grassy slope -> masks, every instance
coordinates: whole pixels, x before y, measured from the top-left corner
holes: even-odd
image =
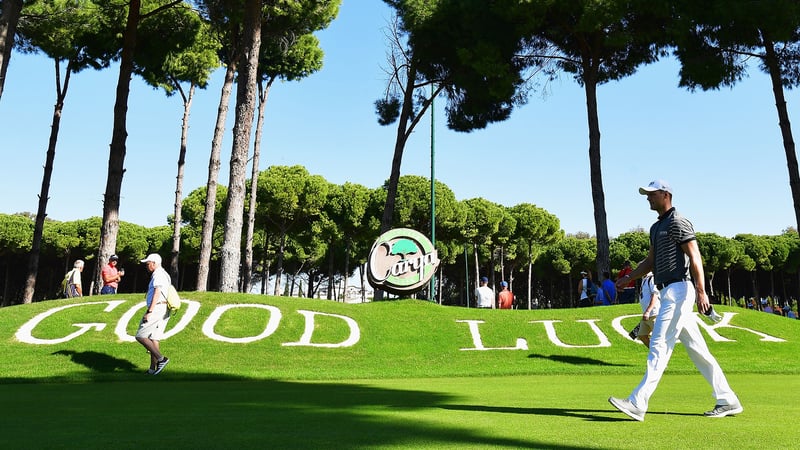
[[[588,309],[521,311],[480,310],[440,306],[426,302],[410,300],[349,305],[329,301],[214,293],[184,293],[181,297],[199,301],[202,306],[186,329],[162,342],[162,351],[173,359],[168,369],[173,376],[311,380],[546,374],[641,374],[646,349],[622,336],[610,326],[615,317],[638,313],[638,304]],[[82,302],[114,299],[127,301],[110,312],[103,312],[104,305],[69,308],[44,320],[33,331],[35,338],[54,339],[76,331],[73,323],[107,322],[103,331],[91,331],[63,344],[31,345],[18,342],[13,334],[32,317],[51,308],[77,302],[71,300],[46,302],[0,309],[0,379],[8,381],[116,380],[139,376],[149,362],[140,344],[119,341],[113,331],[122,315],[142,299],[137,294],[108,297],[93,297]],[[731,325],[762,331],[788,342],[762,342],[759,336],[734,328],[718,329],[719,334],[736,342],[708,342],[726,372],[800,374],[800,322],[758,312],[717,307],[720,312],[736,312]],[[201,327],[215,307],[231,303],[266,304],[279,308],[282,316],[277,330],[269,337],[247,344],[217,342],[202,334]],[[347,316],[358,322],[362,338],[350,348],[318,348],[281,345],[300,340],[306,322],[299,309]],[[230,337],[254,336],[262,332],[271,314],[264,309],[242,308],[227,311],[218,322],[214,332]],[[346,338],[349,330],[341,319],[317,315],[313,343],[338,343]],[[559,339],[572,345],[597,345],[598,339],[583,319],[594,319],[613,345],[603,348],[561,348],[548,340],[543,324],[530,321],[555,320]],[[473,347],[468,325],[458,320],[483,320],[480,329],[485,347],[513,347],[518,338],[526,338],[529,350],[461,351]],[[683,350],[677,349],[670,364],[669,373],[697,373]],[[128,334],[134,334],[139,313],[128,323]],[[187,311],[185,307],[169,323],[173,327]],[[637,321],[632,317],[621,322],[630,329]]]
[[[37,338],[57,338],[75,331],[74,323],[107,322],[107,326],[60,345],[19,344],[13,335],[21,325],[48,309],[79,302],[51,302],[0,309],[0,402],[11,414],[4,415],[4,444],[9,448],[421,448],[440,449],[487,448],[612,449],[665,448],[792,448],[797,442],[789,427],[768,432],[770,417],[780,422],[800,414],[800,403],[785,400],[800,388],[798,349],[800,322],[736,308],[732,325],[760,330],[788,341],[780,343],[762,342],[753,334],[730,328],[718,331],[735,342],[709,342],[746,408],[740,417],[721,419],[704,419],[701,412],[713,404],[707,386],[681,349],[677,350],[642,423],[632,422],[605,402],[608,395],[625,396],[641,377],[646,349],[623,338],[610,327],[614,317],[636,313],[636,305],[578,310],[526,311],[483,311],[444,307],[412,300],[348,306],[326,301],[208,293],[185,293],[183,297],[201,301],[202,307],[187,329],[163,342],[163,349],[174,360],[158,378],[143,375],[148,358],[138,343],[120,343],[113,331],[118,319],[142,297],[121,295],[112,298],[127,302],[109,313],[96,306],[70,308],[45,320],[33,331]],[[217,306],[233,303],[266,303],[279,308],[283,317],[274,335],[250,344],[216,343],[201,333],[202,324]],[[362,335],[359,343],[350,348],[334,349],[281,346],[299,340],[305,325],[297,309],[345,315],[358,321]],[[266,311],[248,308],[228,311],[214,331],[232,338],[260,334],[268,318]],[[598,340],[580,320],[593,318],[613,344],[608,348],[558,348],[547,339],[543,326],[529,321],[556,320],[560,339],[575,345],[594,345]],[[511,346],[519,336],[528,340],[529,350],[459,351],[473,344],[464,319],[484,319],[481,331],[486,346]],[[313,342],[338,342],[346,337],[340,319],[319,319]],[[634,318],[622,322],[627,329],[635,323]]]

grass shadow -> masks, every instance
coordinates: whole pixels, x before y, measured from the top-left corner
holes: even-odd
[[[490,429],[443,424],[431,410],[444,409],[484,411],[500,413],[547,414],[581,418],[588,418],[605,411],[510,408],[488,408],[453,405],[455,397],[447,393],[324,382],[305,383],[275,380],[223,381],[186,381],[154,382],[143,375],[142,381],[109,383],[43,384],[16,385],[13,389],[0,389],[8,405],[16,412],[5,425],[16,431],[9,436],[8,448],[46,448],[67,442],[82,448],[139,448],[153,445],[153,433],[141,433],[158,423],[158,448],[317,448],[355,449],[388,447],[463,448],[538,448],[565,449],[578,447],[540,440],[533,434],[529,437],[509,437]],[[75,429],[87,421],[92,423],[93,432],[75,440]],[[41,422],[52,424],[46,433],[36,433]],[[148,399],[161,399],[156,409]],[[80,407],[79,417],[75,416],[76,407]]]
[[[68,356],[74,363],[82,365],[95,372],[108,373],[121,371],[126,372],[134,372],[138,370],[137,366],[127,360],[114,357],[107,354],[93,351],[83,351],[79,352],[70,350],[62,350],[51,353],[53,355],[59,355]]]
[[[590,358],[581,357],[565,355],[549,355],[549,356],[538,354],[531,354],[527,357],[529,358],[547,359],[552,361],[574,365],[584,365],[607,366],[628,367],[631,365],[625,364],[620,364],[610,363],[606,361]]]
[[[595,409],[539,408],[528,408],[502,407],[479,405],[455,405],[451,404],[442,406],[443,409],[460,411],[483,412],[510,414],[533,415],[551,416],[576,418],[596,422],[614,422],[629,421],[628,417],[609,417],[604,415],[614,413],[617,411],[610,408],[605,410]]]

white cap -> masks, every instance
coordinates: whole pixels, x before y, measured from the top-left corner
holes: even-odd
[[[153,262],[154,262],[158,265],[161,265],[162,261],[161,255],[154,253],[153,254],[149,254],[145,259],[141,260],[142,263]]]
[[[670,185],[666,181],[662,180],[655,180],[650,182],[648,186],[639,188],[639,193],[646,196],[650,192],[659,191],[665,191],[672,194],[672,189]]]

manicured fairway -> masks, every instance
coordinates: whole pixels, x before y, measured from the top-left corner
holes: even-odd
[[[518,448],[575,449],[798,449],[798,434],[792,425],[800,413],[800,321],[734,308],[718,307],[726,318],[721,324],[702,326],[710,346],[746,409],[736,417],[713,419],[701,415],[715,405],[709,387],[678,345],[644,422],[633,421],[606,402],[609,396],[626,397],[642,377],[647,349],[628,339],[626,330],[636,322],[636,304],[578,310],[492,311],[447,307],[410,300],[353,305],[317,300],[214,293],[183,293],[192,300],[169,324],[176,331],[161,344],[172,362],[158,377],[143,374],[149,357],[131,335],[141,309],[141,297],[129,295],[41,303],[0,309],[0,402],[3,412],[1,448],[138,449],[142,448],[301,449],[423,448],[427,449]]]
[[[800,413],[797,401],[785,401],[800,389],[800,381],[797,376],[740,374],[730,377],[746,408],[740,416],[717,419],[704,418],[702,412],[714,405],[706,383],[699,375],[666,375],[651,403],[651,409],[643,423],[636,422],[615,411],[605,400],[610,395],[625,395],[639,379],[632,376],[504,376],[500,377],[360,380],[342,382],[242,381],[238,380],[198,381],[144,380],[140,382],[64,384],[0,384],[0,397],[8,414],[4,420],[4,448],[431,448],[582,448],[641,449],[641,436],[647,436],[648,448],[771,448],[796,448],[797,436],[788,425],[783,432],[765,433],[765,423],[783,418],[787,424]]]

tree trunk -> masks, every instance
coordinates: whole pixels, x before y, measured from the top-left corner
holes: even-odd
[[[800,232],[800,172],[798,165],[793,137],[786,104],[783,87],[783,78],[780,65],[774,49],[774,44],[767,36],[762,34],[764,42],[765,54],[764,62],[769,72],[779,120],[779,124],[782,136],[789,174],[789,182],[794,206],[798,232]]]
[[[715,272],[708,272],[708,291],[712,299],[715,295],[713,281],[714,283],[714,278]]]
[[[224,237],[221,251],[220,292],[237,292],[240,279],[241,243],[245,190],[246,167],[249,151],[249,146],[255,108],[258,61],[261,38],[261,0],[247,0],[244,13],[244,43],[241,55],[237,92],[236,118],[233,133],[233,143],[231,156],[227,208]]]
[[[170,268],[170,272],[173,285],[178,286],[179,278],[179,260],[181,237],[182,209],[182,189],[185,167],[185,157],[187,149],[187,145],[190,113],[195,87],[193,83],[190,87],[188,96],[186,96],[178,83],[175,83],[183,99],[184,113],[183,113],[180,143],[179,156],[177,164],[176,187],[175,196],[173,229],[172,258]]]
[[[280,240],[275,273],[276,279],[274,284],[273,295],[280,295],[279,292],[280,284],[283,272],[283,265],[285,248],[286,234],[286,230],[281,230]]]
[[[133,62],[136,46],[138,25],[140,18],[141,0],[130,0],[126,26],[123,37],[123,44],[120,61],[120,71],[117,86],[114,110],[113,127],[108,166],[107,181],[103,205],[103,216],[100,237],[100,243],[94,276],[95,283],[92,293],[98,293],[102,284],[101,275],[102,265],[115,251],[119,228],[119,215],[120,197],[124,171],[124,162],[126,151],[127,132],[126,127],[128,98],[130,90],[130,82],[133,72]]]
[[[609,252],[609,242],[602,176],[600,141],[601,137],[598,117],[596,89],[597,85],[595,76],[586,74],[594,69],[586,68],[584,72],[584,84],[586,95],[587,111],[589,131],[589,151],[591,186],[594,210],[594,215],[596,231],[597,253],[596,266],[598,275],[610,271]]]
[[[263,88],[260,79],[258,83],[259,95],[259,101],[256,128],[253,147],[253,155],[251,171],[250,199],[249,203],[247,229],[245,243],[245,255],[243,268],[244,286],[243,292],[249,292],[252,279],[253,255],[253,240],[255,224],[255,216],[257,205],[257,191],[261,142],[266,103],[270,89],[274,78],[267,83],[266,88]]]
[[[775,298],[774,279],[774,270],[772,270],[769,272],[770,278],[770,293],[771,297]]]
[[[360,264],[359,267],[359,276],[361,283],[361,295],[362,303],[366,302],[366,291],[365,268],[365,264]]]
[[[389,179],[386,187],[387,193],[380,228],[380,235],[391,229],[400,174],[402,160],[405,144],[408,138],[408,124],[413,115],[413,89],[415,74],[414,66],[409,66],[408,75],[404,92],[404,96],[403,103],[397,127],[395,144]],[[383,291],[375,289],[375,299],[379,300],[383,299]]]
[[[381,223],[380,234],[381,234],[391,229],[397,191],[404,147],[409,135],[408,124],[413,117],[413,102],[414,80],[416,72],[413,66],[409,66],[404,94],[403,104],[398,122],[395,145],[390,174],[387,186],[387,196],[384,207]]]
[[[345,253],[344,268],[343,295],[344,293],[343,301],[347,301],[348,287],[349,270],[350,258],[351,240],[348,236],[345,239]]]
[[[327,300],[331,300],[336,298],[334,291],[334,275],[333,277],[334,269],[334,247],[333,242],[329,242],[328,255],[328,277]]]
[[[442,304],[443,296],[443,269],[441,265],[440,264],[439,271],[439,275],[437,280],[438,284],[438,304],[440,305]]]
[[[475,270],[474,287],[471,288],[473,292],[479,287],[480,283],[480,272],[478,252],[477,245],[473,243],[473,248],[474,264]],[[477,303],[478,299],[475,297],[476,306],[477,308]]]
[[[23,4],[23,0],[4,0],[3,4],[2,13],[0,16],[0,97],[2,97],[7,71],[9,65],[12,52],[17,25],[20,17]]]
[[[213,241],[213,231],[215,222],[216,200],[218,181],[218,176],[221,164],[221,151],[229,103],[237,67],[234,59],[227,67],[221,93],[209,162],[206,198],[201,236],[200,250],[196,291],[205,292],[208,287],[208,279]]]
[[[267,288],[269,276],[269,267],[271,262],[268,258],[268,239],[266,231],[264,234],[263,248],[263,252],[261,256],[262,265],[261,278],[261,286],[260,295],[267,295]]]
[[[727,277],[727,295],[729,299],[732,299],[731,282],[731,273],[732,269],[729,268],[726,273]]]
[[[314,294],[314,287],[315,285],[314,280],[315,276],[315,272],[312,268],[308,272],[308,282],[307,297],[309,298],[313,298]]]
[[[400,174],[403,152],[408,138],[436,95],[441,91],[442,87],[437,88],[432,96],[423,103],[419,111],[414,112],[414,95],[417,72],[414,64],[407,64],[406,83],[403,92],[404,96],[397,129],[395,145],[389,180],[386,187],[387,191],[387,196],[381,221],[380,234],[391,229]],[[383,299],[383,291],[375,290],[375,300]]]
[[[36,281],[38,276],[39,261],[43,231],[49,197],[49,190],[53,169],[56,147],[64,103],[69,84],[72,68],[72,63],[67,64],[63,87],[60,83],[60,64],[57,58],[55,63],[56,91],[56,102],[54,109],[48,146],[36,218],[28,267],[28,271],[23,298],[23,303],[27,304],[32,302],[35,290]]]
[[[528,310],[533,309],[531,301],[532,296],[533,288],[531,285],[532,276],[533,270],[533,263],[529,261],[528,262]]]

